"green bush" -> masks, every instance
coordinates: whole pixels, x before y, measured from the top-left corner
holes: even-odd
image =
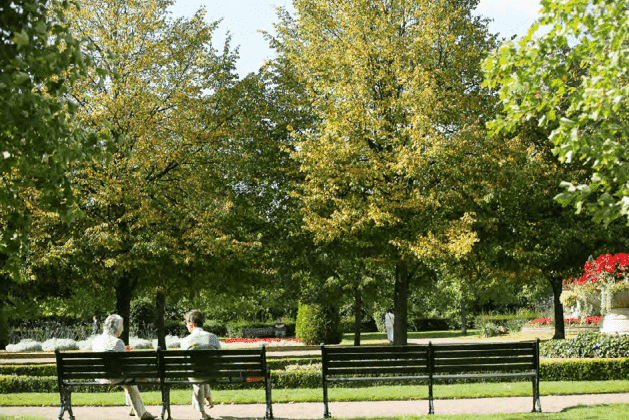
[[[56,364],[44,364],[40,365],[0,365],[0,375],[7,375],[30,376],[56,376],[57,373]]]
[[[495,314],[489,315],[485,314],[477,316],[474,321],[475,328],[481,331],[481,336],[488,337],[499,335],[502,331],[515,332],[519,332],[524,325],[527,324],[530,318],[526,317],[522,314],[518,313],[519,314]],[[493,335],[483,335],[484,330],[489,334],[495,334]]]
[[[479,335],[486,338],[498,336],[502,333],[501,331],[501,327],[495,323],[490,321],[480,320],[475,320],[475,327],[477,330]],[[506,331],[506,327],[502,327],[505,329],[502,331]]]
[[[573,359],[551,360],[542,360],[540,363],[540,375],[543,380],[552,381],[560,381],[564,380],[573,381],[623,380],[629,379],[629,358],[621,359]]]
[[[574,338],[563,340],[551,340],[544,342],[540,345],[540,356],[548,358],[620,358],[629,357],[629,336],[611,335],[594,332],[580,334]]]
[[[296,323],[296,337],[300,339],[304,345],[317,345],[322,343],[329,344],[337,344],[341,342],[343,335],[342,324],[338,313],[338,309],[331,306],[326,306],[319,304],[308,304],[300,303]]]

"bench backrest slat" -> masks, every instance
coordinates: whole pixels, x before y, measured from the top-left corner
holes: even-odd
[[[339,376],[381,376],[385,378],[389,375],[424,376],[428,375],[428,346],[374,346],[352,347],[330,347],[322,346],[322,368],[324,377]]]
[[[102,379],[107,380],[134,378],[158,378],[157,367],[158,362],[156,351],[138,351],[136,352],[73,352],[65,353],[57,352],[57,369],[59,380],[63,383],[75,384],[83,382],[94,382]]]
[[[160,353],[160,363],[162,379],[165,383],[177,382],[193,376],[196,380],[203,379],[210,381],[219,381],[259,377],[267,377],[267,372],[264,353],[264,349],[245,349],[236,351],[212,350],[171,350]]]
[[[501,350],[526,349],[535,349],[535,341],[525,341],[521,342],[513,342],[491,343],[478,343],[472,344],[468,343],[450,344],[432,344],[433,349],[438,349],[443,351],[448,350],[458,351],[473,350],[488,350],[486,349]]]
[[[326,376],[343,375],[386,375],[390,374],[403,375],[424,375],[428,373],[428,369],[425,367],[410,368],[404,367],[398,367],[382,368],[376,369],[367,367],[365,368],[348,368],[328,370]]]

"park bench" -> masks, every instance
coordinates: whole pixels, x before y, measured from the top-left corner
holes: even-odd
[[[74,420],[71,402],[71,395],[74,388],[78,386],[142,385],[152,382],[157,386],[159,378],[158,359],[156,351],[108,352],[62,352],[56,350],[56,357],[58,384],[60,395],[60,409],[59,420],[62,420],[67,410],[70,420]]]
[[[406,381],[429,380],[428,357],[428,346],[335,346],[331,347],[321,344],[324,419],[331,417],[328,405],[328,383],[335,383],[363,381]]]
[[[265,388],[266,406],[265,418],[272,419],[271,383],[269,370],[267,366],[265,347],[256,349],[196,350],[149,350],[122,352],[56,352],[57,371],[60,396],[60,420],[67,410],[70,420],[74,420],[71,403],[71,394],[74,387],[81,386],[144,385],[160,386],[162,395],[162,420],[166,412],[171,420],[170,403],[170,388],[177,385],[241,383],[250,384],[263,383]]]
[[[530,342],[457,344],[438,344],[398,346],[337,346],[333,347],[321,345],[324,418],[331,417],[328,405],[328,384],[355,381],[389,381],[424,380],[428,383],[429,399],[429,414],[434,414],[433,386],[437,381],[446,381],[498,379],[528,379],[532,380],[533,396],[533,412],[541,411],[541,404],[539,394],[539,340]]]
[[[541,412],[541,405],[539,393],[539,338],[535,341],[525,342],[519,342],[459,344],[428,344],[429,360],[429,413],[434,414],[433,395],[433,384],[438,381],[473,380],[491,379],[528,378],[532,380],[533,412]]]

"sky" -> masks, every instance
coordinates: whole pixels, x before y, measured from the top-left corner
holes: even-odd
[[[215,33],[214,40],[215,48],[221,50],[227,31],[232,35],[231,47],[238,46],[240,58],[237,63],[238,74],[242,77],[251,72],[257,70],[267,57],[273,57],[274,53],[268,46],[262,34],[257,31],[264,30],[273,33],[273,23],[277,22],[276,7],[286,7],[290,11],[294,11],[291,0],[173,0],[174,4],[170,9],[173,19],[180,16],[189,17],[204,6],[206,13],[206,20],[211,21],[223,19]],[[490,32],[499,33],[501,38],[509,38],[513,35],[523,36],[535,20],[541,7],[539,0],[481,0],[475,13],[494,20],[489,25]]]

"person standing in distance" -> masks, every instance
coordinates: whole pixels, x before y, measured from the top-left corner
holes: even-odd
[[[221,349],[221,345],[219,340],[216,335],[203,330],[203,326],[205,318],[201,311],[194,309],[185,314],[184,319],[185,324],[190,334],[182,340],[180,348],[183,350],[208,349]],[[207,402],[209,408],[213,408],[210,386],[207,384],[193,384],[192,405],[194,409],[200,412],[202,419],[207,419],[211,418],[205,411],[204,402]]]
[[[385,327],[387,334],[387,338],[389,345],[393,344],[394,338],[394,315],[390,309],[386,314],[385,317]]]

